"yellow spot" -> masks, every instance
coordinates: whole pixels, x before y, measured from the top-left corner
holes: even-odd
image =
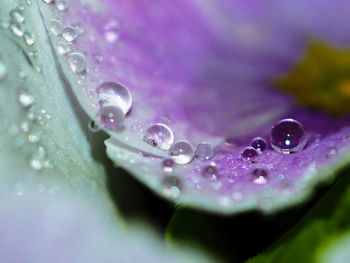
[[[339,116],[344,115],[350,112],[350,50],[343,50],[328,46],[324,44],[316,43],[312,43],[308,47],[304,57],[294,67],[288,75],[275,80],[274,83],[277,87],[294,95],[299,103],[307,107],[325,111],[335,116]]]

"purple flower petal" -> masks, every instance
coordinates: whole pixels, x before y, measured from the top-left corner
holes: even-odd
[[[327,114],[309,111],[298,107],[291,96],[271,88],[270,80],[290,71],[294,63],[302,57],[311,39],[319,39],[335,46],[344,47],[350,44],[350,26],[346,22],[350,9],[347,1],[338,0],[330,6],[328,1],[281,1],[273,0],[259,4],[248,1],[178,1],[122,0],[110,1],[97,5],[93,1],[88,7],[72,2],[65,13],[57,15],[68,25],[80,25],[85,32],[75,40],[74,48],[85,55],[87,68],[83,75],[72,74],[64,57],[60,57],[63,69],[87,112],[93,119],[100,105],[95,90],[102,83],[112,81],[122,83],[131,91],[133,99],[132,109],[126,116],[124,132],[110,132],[112,138],[106,142],[108,155],[119,165],[127,169],[161,195],[167,195],[184,204],[199,206],[204,209],[227,213],[255,208],[274,210],[304,199],[316,183],[323,181],[348,162],[349,137],[350,131],[348,118],[332,119]],[[158,123],[167,124],[175,135],[175,141],[186,140],[194,146],[204,141],[215,147],[214,157],[208,160],[194,160],[186,165],[175,165],[170,174],[162,168],[163,157],[169,157],[168,153],[144,142],[144,135],[149,126]],[[268,138],[271,127],[282,118],[293,118],[303,123],[308,141],[306,148],[297,153],[285,155],[275,152],[269,147],[260,154],[257,161],[250,163],[242,161],[241,153],[254,137]],[[205,176],[208,166],[215,167],[215,175]],[[50,6],[42,5],[43,14],[50,13]],[[75,74],[83,71],[75,69],[77,64],[69,65]],[[255,175],[256,169],[263,170],[262,175]],[[52,42],[61,40],[52,35]]]

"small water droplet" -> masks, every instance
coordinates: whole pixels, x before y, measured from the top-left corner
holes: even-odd
[[[211,145],[211,144],[204,142],[199,144],[198,143],[195,153],[195,157],[200,160],[207,160],[212,158],[214,154],[214,151]]]
[[[259,155],[258,151],[254,148],[250,146],[244,149],[241,155],[242,160],[246,162],[251,163],[256,162]]]
[[[168,172],[169,173],[173,171],[173,168],[175,164],[173,160],[171,159],[166,159],[162,161],[162,165],[164,172]]]
[[[26,108],[30,107],[34,102],[35,100],[35,98],[25,90],[24,89],[20,89],[19,92],[18,99],[21,105],[22,106]]]
[[[56,6],[57,10],[62,11],[66,11],[68,6],[66,1],[62,0],[58,0],[56,3]]]
[[[252,175],[254,176],[253,182],[256,184],[265,184],[267,182],[267,178],[268,174],[267,171],[261,168],[257,168],[252,171]]]
[[[211,162],[210,165],[206,166],[203,170],[202,172],[202,176],[210,180],[216,180],[218,176],[218,170],[215,162]]]
[[[50,32],[56,36],[60,35],[62,33],[63,27],[62,23],[60,21],[56,20],[50,20],[48,23],[48,25]]]
[[[108,105],[109,106],[104,106],[100,108],[96,115],[96,118],[100,125],[107,129],[114,131],[121,130],[124,126],[125,117],[122,111],[119,107]]]
[[[25,33],[24,36],[25,43],[29,46],[30,46],[34,45],[35,41],[34,36],[30,33]]]
[[[92,120],[88,123],[88,127],[90,131],[95,133],[96,132],[100,131],[102,129],[95,123],[96,122]]]
[[[29,161],[29,166],[33,169],[39,171],[43,169],[45,164],[46,151],[44,147],[40,146],[38,148],[31,157]]]
[[[32,5],[32,0],[26,0],[26,4],[29,6]]]
[[[23,37],[23,36],[25,32],[25,26],[24,24],[16,23],[11,23],[10,26],[10,30],[12,34],[18,37]]]
[[[53,0],[42,0],[44,3],[49,4],[53,3],[55,1]]]
[[[0,61],[0,81],[5,79],[8,73],[6,65],[1,59]]]
[[[181,183],[178,177],[174,176],[168,176],[163,179],[163,193],[168,196],[174,198],[178,198],[181,193]]]
[[[111,21],[109,21],[106,25],[105,23],[104,30],[104,35],[105,39],[107,42],[112,44],[116,42],[119,38],[119,32],[118,34],[119,29],[119,25],[117,21],[113,20]]]
[[[158,148],[162,150],[169,150],[174,141],[174,135],[172,131],[167,125],[159,123],[158,123],[149,127],[146,132],[144,137],[144,141],[153,146]]]
[[[181,141],[178,141],[174,144],[172,146],[169,150],[170,154],[172,157],[175,163],[183,165],[188,163],[191,162],[194,156],[194,150],[191,144],[188,142],[184,140],[179,140]]]
[[[254,148],[260,152],[264,151],[266,147],[267,144],[265,139],[261,137],[256,137],[251,141],[250,145]]]
[[[31,133],[33,134],[29,134],[27,138],[30,143],[36,143],[40,141],[40,133]]]
[[[11,22],[16,23],[20,23],[20,24],[24,22],[25,20],[25,18],[22,11],[18,9],[15,9],[10,11]]]
[[[70,42],[74,41],[77,37],[77,34],[75,29],[71,26],[67,26],[63,28],[62,32],[62,36],[66,41]]]
[[[331,150],[330,148],[329,154],[331,155],[335,155],[337,153],[336,149],[332,148]]]
[[[86,60],[84,55],[78,52],[73,52],[71,53],[70,53],[67,60],[69,65],[73,72],[78,73],[82,73],[86,68]]]
[[[121,108],[124,114],[126,114],[130,109],[132,105],[132,96],[128,88],[118,83],[112,82],[106,82],[97,87],[96,91],[98,95],[100,105],[103,106],[104,104],[113,105],[117,106]]]
[[[56,47],[58,54],[63,55],[69,53],[73,51],[73,45],[68,43],[60,42],[58,42],[56,46]]]
[[[304,148],[307,142],[307,139],[305,135],[303,125],[299,122],[293,119],[283,119],[274,126],[272,128],[270,136],[271,141],[271,145],[274,150],[280,153],[287,154],[298,152]]]

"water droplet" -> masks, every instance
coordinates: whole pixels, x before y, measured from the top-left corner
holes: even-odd
[[[214,151],[211,145],[211,144],[204,142],[199,144],[198,143],[195,153],[195,157],[200,160],[207,160],[212,158],[214,154]]]
[[[24,24],[16,23],[11,23],[10,28],[10,32],[11,30],[12,34],[18,37],[23,37],[23,36],[25,32],[25,26]]]
[[[58,42],[56,46],[57,52],[61,55],[63,55],[69,53],[73,51],[73,45],[68,43],[60,42]]]
[[[35,98],[25,90],[21,89],[19,91],[18,99],[21,105],[22,106],[26,108],[30,107],[34,102],[35,100]]]
[[[267,178],[268,174],[266,170],[259,168],[257,168],[253,170],[252,173],[254,177],[253,183],[254,182],[256,184],[265,184],[267,182]]]
[[[43,169],[46,161],[45,159],[46,155],[46,151],[44,147],[40,146],[38,148],[31,157],[29,161],[29,166],[33,169],[39,171]]]
[[[84,55],[78,52],[73,52],[69,54],[68,59],[68,63],[73,72],[78,73],[82,73],[86,68],[86,60]]]
[[[27,138],[29,142],[34,143],[36,143],[40,141],[40,133],[31,133],[33,134],[29,134]]]
[[[205,167],[202,172],[202,176],[210,180],[216,180],[218,176],[218,170],[215,162],[211,162],[210,165]]]
[[[181,184],[179,178],[175,176],[168,176],[163,179],[163,193],[168,196],[174,198],[178,198],[181,193]]]
[[[5,79],[7,75],[8,71],[7,70],[6,64],[1,60],[0,61],[0,81]]]
[[[104,106],[100,108],[96,115],[96,118],[100,125],[101,125],[105,128],[110,130],[115,131],[119,130],[124,127],[125,116],[120,108],[115,106],[110,105],[108,106]]]
[[[11,22],[18,23],[22,24],[25,20],[24,16],[22,11],[18,9],[13,9],[15,10],[10,11],[10,16],[12,21]]]
[[[99,126],[94,122],[96,121],[91,120],[88,125],[88,127],[90,131],[95,133],[96,132],[100,131],[101,130]]]
[[[113,105],[117,106],[121,108],[124,114],[126,114],[130,109],[132,105],[132,96],[128,88],[118,83],[112,82],[106,82],[97,87],[96,91],[98,95],[100,105],[103,106],[104,104]]]
[[[42,0],[44,3],[49,4],[53,3],[54,0]]]
[[[254,148],[260,152],[264,151],[266,148],[266,146],[267,144],[265,139],[261,137],[256,137],[251,141],[250,145]]]
[[[57,10],[62,11],[66,11],[67,9],[67,5],[66,1],[62,0],[58,0],[56,3],[56,6]]]
[[[70,42],[74,41],[77,37],[77,34],[75,30],[72,26],[67,26],[63,28],[62,32],[62,36],[66,41]]]
[[[283,119],[274,126],[272,128],[270,136],[272,148],[276,151],[284,154],[288,154],[298,152],[304,148],[307,142],[307,139],[305,135],[303,125],[299,122],[293,119]]]
[[[109,43],[115,43],[119,38],[119,32],[118,34],[119,29],[119,25],[117,21],[113,20],[111,21],[109,21],[106,25],[105,23],[104,30],[104,34],[105,40]]]
[[[171,159],[166,159],[162,161],[162,165],[164,172],[168,172],[169,173],[173,171],[173,168],[175,164],[173,160]]]
[[[182,165],[187,164],[192,161],[194,154],[194,150],[191,144],[188,142],[184,140],[179,140],[181,141],[177,141],[170,149],[169,148],[170,154],[175,162],[175,163],[180,164]]]
[[[56,20],[52,20],[50,21],[49,21],[48,25],[50,32],[56,36],[60,35],[62,33],[63,27],[62,23],[60,21]]]
[[[35,41],[34,36],[30,33],[25,33],[24,36],[25,43],[29,46],[30,46],[34,45]]]
[[[244,149],[241,155],[242,160],[248,162],[248,163],[252,163],[256,161],[259,155],[258,151],[254,148],[250,146]]]
[[[329,150],[329,154],[332,155],[336,155],[337,152],[336,149],[332,148]]]
[[[144,141],[153,146],[158,148],[162,150],[169,150],[174,141],[174,136],[172,131],[167,125],[159,123],[158,123],[149,127],[146,132],[144,137]]]

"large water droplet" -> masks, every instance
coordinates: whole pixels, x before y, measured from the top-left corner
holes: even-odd
[[[73,72],[78,73],[82,73],[86,68],[86,60],[84,55],[78,52],[73,52],[69,54],[68,59],[68,63]]]
[[[103,106],[104,104],[113,105],[119,106],[125,115],[130,109],[132,105],[132,96],[129,90],[129,89],[122,85],[114,82],[106,82],[97,87],[96,91],[98,95],[100,105]]]
[[[6,65],[1,59],[0,61],[0,81],[4,79],[5,79],[5,76],[6,78],[8,72],[7,69]]]
[[[261,168],[257,168],[252,171],[253,178],[254,176],[253,182],[256,184],[265,184],[267,182],[267,178],[268,174],[267,171]]]
[[[118,34],[119,29],[119,25],[117,21],[113,20],[111,21],[109,21],[106,25],[105,23],[104,30],[104,34],[105,40],[109,43],[115,43],[119,38],[119,32]]]
[[[163,185],[163,193],[168,196],[174,198],[178,198],[181,193],[181,184],[179,178],[175,176],[168,176],[164,178],[162,183]]]
[[[254,148],[260,152],[264,151],[266,148],[266,146],[267,144],[265,139],[260,137],[256,137],[251,141],[250,145]]]
[[[23,23],[25,20],[24,16],[22,11],[18,9],[13,9],[15,10],[10,11],[10,15],[12,22],[17,23]]]
[[[162,161],[162,166],[164,171],[169,173],[173,171],[173,168],[175,164],[173,160],[171,159],[166,159]]]
[[[284,119],[280,121],[272,128],[270,136],[272,148],[276,151],[284,154],[288,154],[298,152],[304,148],[307,142],[307,139],[305,135],[303,125],[299,122],[293,119]]]
[[[174,141],[174,135],[172,131],[167,125],[159,123],[158,123],[149,127],[146,132],[144,137],[144,141],[153,146],[158,148],[162,150],[169,150]]]
[[[195,157],[200,160],[207,160],[212,158],[214,154],[214,151],[212,147],[209,143],[204,142],[199,144],[198,143],[195,153]]]
[[[108,106],[104,106],[100,108],[96,115],[96,118],[100,125],[107,129],[114,131],[121,130],[124,126],[125,117],[121,109],[120,108],[115,106],[110,105]]]
[[[23,36],[25,32],[25,26],[24,24],[16,23],[12,23],[10,26],[10,30],[12,33],[14,35],[18,37],[23,37]]]
[[[248,163],[252,163],[256,161],[259,155],[258,151],[254,148],[250,146],[244,149],[241,155],[242,160],[248,162]]]
[[[63,28],[62,32],[62,36],[66,41],[70,42],[74,41],[77,37],[77,34],[75,30],[72,26],[67,26]]]
[[[191,162],[194,156],[194,150],[191,144],[188,142],[184,140],[179,140],[181,141],[177,141],[170,149],[170,154],[175,162],[175,163],[183,165],[188,163]]]
[[[49,21],[48,25],[50,32],[56,36],[60,35],[62,33],[63,27],[62,23],[60,21],[56,20],[52,20],[50,21]]]

